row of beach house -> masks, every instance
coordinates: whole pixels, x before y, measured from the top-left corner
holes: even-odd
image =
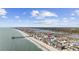
[[[73,43],[71,42],[72,38],[70,38],[68,33],[66,33],[66,34],[62,32],[58,32],[48,31],[39,31],[35,29],[29,28],[19,28],[19,30],[23,31],[28,34],[30,35],[28,36],[34,37],[34,38],[43,42],[59,50],[68,50],[66,51],[75,50],[79,50],[77,49],[72,47],[73,45],[69,43]]]

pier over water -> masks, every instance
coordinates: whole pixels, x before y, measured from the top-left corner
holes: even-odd
[[[9,28],[0,28],[0,51],[42,51],[42,49],[41,49],[31,42],[25,38],[21,38],[15,39],[13,41],[12,37],[23,37],[22,34],[17,31],[14,30]]]

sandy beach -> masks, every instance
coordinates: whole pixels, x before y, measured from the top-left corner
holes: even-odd
[[[13,29],[21,33],[25,38],[26,39],[32,42],[38,47],[44,51],[59,51],[57,49],[53,48],[53,47],[48,45],[41,41],[34,39],[36,38],[30,37],[26,37],[28,36],[30,36],[22,31],[15,29]]]

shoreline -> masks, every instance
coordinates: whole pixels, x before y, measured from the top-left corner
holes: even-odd
[[[26,39],[30,41],[36,45],[36,46],[44,51],[59,51],[57,49],[53,48],[53,47],[48,45],[43,42],[36,39],[32,37],[25,37],[29,35],[28,34],[23,32],[23,31],[17,29],[13,29],[21,33],[25,38]]]

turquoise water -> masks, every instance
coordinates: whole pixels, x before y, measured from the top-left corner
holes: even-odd
[[[25,38],[13,39],[11,38],[14,37],[20,37],[21,36],[22,38],[22,34],[10,28],[0,28],[0,51],[41,51],[41,49],[39,48],[34,44],[26,39],[25,41]]]

